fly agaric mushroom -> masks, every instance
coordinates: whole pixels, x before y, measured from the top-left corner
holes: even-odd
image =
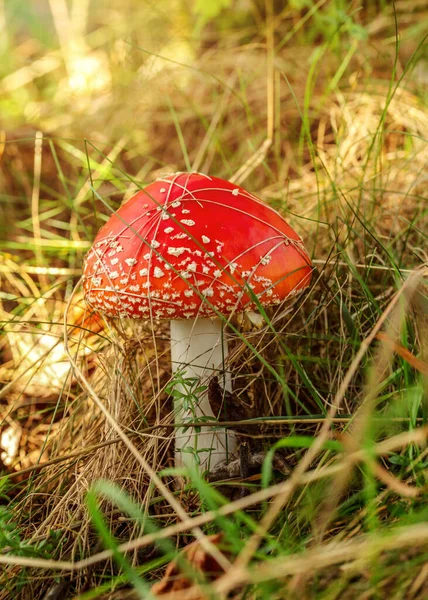
[[[300,237],[277,212],[237,185],[221,179],[197,173],[176,173],[159,179],[137,193],[116,212],[100,230],[85,260],[84,271],[84,293],[86,301],[93,309],[113,318],[157,319],[170,320],[172,370],[200,380],[224,363],[228,353],[223,333],[223,322],[233,313],[257,309],[256,297],[261,305],[268,306],[278,304],[309,285],[312,269],[310,260]],[[197,434],[189,428],[176,430],[176,460],[178,464],[194,465],[196,452],[203,467],[215,468],[234,447],[234,439],[224,431],[204,427],[202,433]],[[203,394],[194,413],[176,400],[176,421],[181,422],[203,416],[214,417],[207,396]]]

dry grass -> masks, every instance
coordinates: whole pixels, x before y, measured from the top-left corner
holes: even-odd
[[[424,101],[427,66],[421,43],[425,2],[374,3],[352,2],[340,21],[334,1],[317,2],[310,11],[250,2],[242,12],[224,13],[203,28],[184,3],[172,8],[167,1],[148,7],[126,0],[100,3],[75,0],[68,14],[65,3],[53,0],[37,5],[36,23],[43,23],[47,33],[31,34],[30,12],[19,15],[22,32],[11,25],[11,5],[0,3],[13,58],[2,71],[0,90],[6,99],[0,142],[1,323],[0,426],[5,453],[0,468],[8,478],[9,514],[0,513],[0,528],[12,520],[17,537],[0,543],[0,598],[42,598],[55,588],[55,572],[67,585],[66,598],[130,598],[129,572],[118,567],[112,548],[105,549],[86,495],[99,479],[115,482],[158,527],[155,532],[100,488],[97,493],[106,524],[137,573],[153,582],[176,547],[226,526],[234,563],[212,586],[214,597],[257,598],[312,597],[327,598],[426,597],[427,581],[426,481],[427,301],[427,233],[426,180],[428,115]],[[303,237],[317,267],[312,288],[299,303],[269,311],[269,322],[259,329],[237,318],[232,321],[230,368],[235,394],[258,421],[253,433],[272,444],[281,439],[312,438],[312,446],[284,449],[292,475],[284,482],[278,473],[267,479],[267,471],[247,482],[250,495],[240,498],[240,482],[227,482],[219,488],[229,499],[221,501],[200,480],[178,490],[173,465],[173,417],[166,387],[170,380],[168,333],[166,325],[104,322],[86,312],[79,283],[82,260],[98,228],[134,187],[173,169],[197,169],[239,182],[280,211]],[[400,47],[396,45],[395,19],[400,33]]]

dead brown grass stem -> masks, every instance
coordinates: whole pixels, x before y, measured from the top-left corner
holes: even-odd
[[[237,185],[241,185],[246,178],[263,162],[266,157],[268,151],[272,144],[272,138],[267,138],[260,146],[246,161],[238,170],[233,176],[229,178],[230,181],[237,184]]]
[[[148,545],[160,540],[192,529],[214,521],[219,516],[226,516],[268,500],[273,497],[283,496],[295,490],[295,481],[288,480],[229,503],[215,511],[209,511],[195,517],[189,517],[185,520],[165,528],[155,533],[151,533],[122,544],[117,548],[122,552],[128,552]],[[9,555],[5,556],[0,555],[0,564],[32,567],[56,570],[77,571],[97,563],[108,560],[112,557],[112,550],[106,550],[90,557],[76,562],[29,558]],[[421,445],[426,443],[428,436],[428,425],[415,430],[403,432],[394,436],[375,445],[372,450],[375,455],[382,456],[410,444]],[[300,476],[299,485],[306,485],[334,475],[348,467],[348,463],[343,460],[332,465],[308,471]],[[367,451],[359,450],[350,455],[354,463],[367,459]]]
[[[386,469],[375,461],[368,459],[367,462],[372,469],[375,476],[387,486],[387,488],[394,491],[397,495],[409,498],[414,498],[420,495],[423,489],[408,485],[399,480],[395,477]]]
[[[275,89],[274,40],[275,29],[273,0],[265,0],[266,20],[266,46],[267,50],[266,55],[266,81],[267,123],[267,131],[266,138],[272,140],[274,139],[275,116]]]
[[[40,219],[39,215],[40,209],[39,205],[40,199],[40,189],[42,165],[42,158],[43,136],[42,132],[38,131],[35,136],[34,157],[34,161],[33,182],[31,202],[32,222],[35,247],[35,255],[37,260],[37,264],[43,264],[44,262],[42,253],[41,242],[42,237],[41,232]],[[47,276],[45,275],[40,275],[41,281],[44,289],[49,287]]]

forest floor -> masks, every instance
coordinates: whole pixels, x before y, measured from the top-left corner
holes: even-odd
[[[174,2],[140,3],[133,0],[16,2],[0,1],[0,571],[0,600],[175,598],[182,600],[213,598],[421,599],[428,597],[428,422],[428,301],[427,102],[426,1],[331,0]],[[266,459],[250,477],[209,482],[203,473],[182,474],[174,468],[174,423],[168,323],[110,321],[90,312],[84,301],[81,282],[83,259],[101,225],[136,190],[168,172],[196,170],[236,182],[279,211],[304,240],[314,266],[311,287],[289,305],[267,309],[259,326],[237,314],[224,327],[232,350],[227,364],[236,401],[252,416],[250,439],[263,438]],[[287,466],[287,474],[273,459],[278,448]]]

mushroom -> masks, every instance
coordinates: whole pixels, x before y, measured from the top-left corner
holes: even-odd
[[[83,285],[86,302],[95,310],[111,318],[159,319],[170,320],[172,373],[201,382],[224,364],[229,351],[222,327],[232,313],[257,309],[257,302],[265,306],[276,305],[309,285],[312,269],[310,260],[300,237],[284,220],[281,215],[236,184],[198,173],[176,173],[159,179],[137,193],[118,210],[100,230],[85,260]],[[236,445],[233,436],[218,428],[203,427],[200,433],[189,427],[176,429],[176,464],[195,465],[211,469],[224,460]],[[196,406],[184,406],[183,399],[175,400],[175,422],[195,421],[203,416],[214,418],[206,393],[202,392]],[[223,387],[230,390],[230,381],[227,376]],[[185,384],[181,389],[182,394],[186,394]]]

